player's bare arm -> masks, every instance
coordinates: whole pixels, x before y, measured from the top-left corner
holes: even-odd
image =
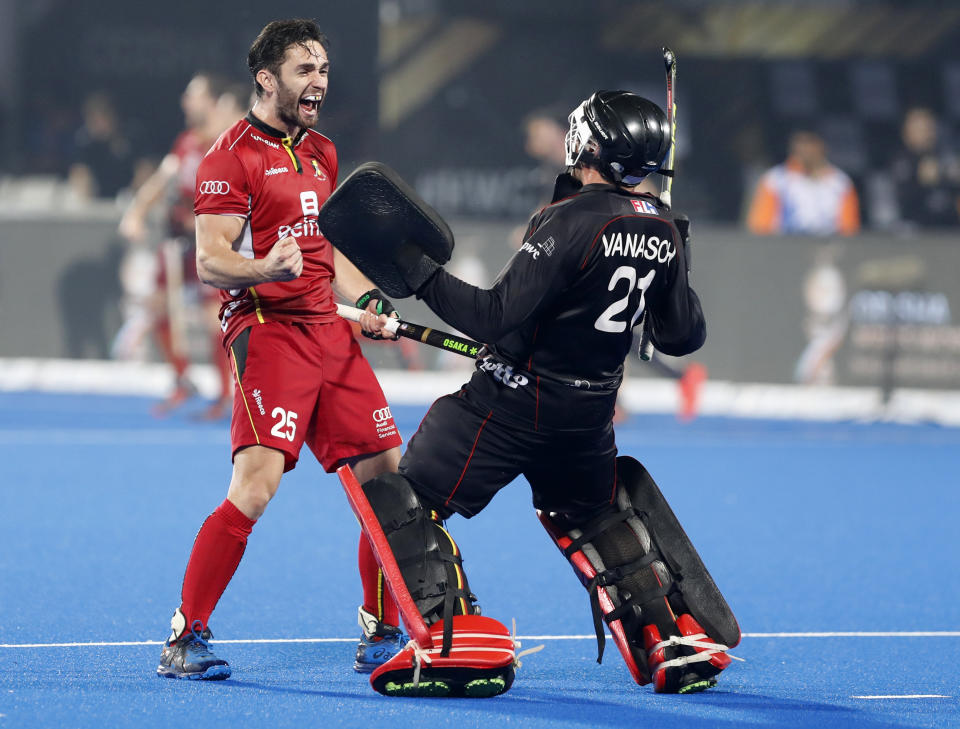
[[[366,294],[375,290],[375,286],[350,260],[334,247],[334,263],[335,277],[332,283],[334,291],[339,297],[352,302],[358,302]],[[393,308],[389,306],[390,311],[377,312],[377,308],[385,299],[379,301],[371,296],[363,308],[367,312],[361,318],[359,322],[364,332],[376,338],[382,337],[396,339],[396,335],[387,334],[383,329],[390,314],[396,314]]]
[[[275,281],[288,281],[299,277],[303,269],[302,253],[294,238],[288,237],[278,241],[262,259],[248,259],[235,250],[234,246],[243,232],[244,219],[236,216],[203,214],[197,216],[197,272],[202,282],[221,289],[239,289]]]
[[[142,240],[146,231],[146,218],[149,212],[163,197],[167,189],[178,173],[180,166],[180,160],[176,155],[168,154],[164,158],[159,166],[141,186],[121,219],[118,230],[121,235],[128,240],[135,242]]]

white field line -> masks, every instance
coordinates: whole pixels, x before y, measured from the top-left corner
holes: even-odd
[[[890,637],[898,638],[913,637],[960,637],[960,631],[886,631],[874,632],[852,631],[841,631],[839,632],[788,632],[766,633],[742,633],[743,637],[760,638],[818,638],[851,637],[881,638]]]
[[[838,637],[875,638],[960,637],[960,631],[936,631],[880,632],[848,631],[850,632],[793,632],[771,633],[743,633],[743,638],[815,638]],[[161,645],[162,641],[150,640],[146,641],[108,641],[44,643],[0,643],[0,648],[9,649],[44,648],[153,646]],[[348,643],[355,642],[357,638],[248,638],[238,639],[213,640],[217,644],[304,644],[327,643]],[[518,635],[517,640],[540,640],[553,641],[576,640],[596,640],[595,634],[575,634],[571,635]],[[611,636],[607,634],[607,638],[612,640]]]
[[[924,699],[947,698],[952,698],[948,695],[930,694],[911,694],[907,695],[872,695],[852,696],[849,698],[867,700],[878,700],[901,699]]]

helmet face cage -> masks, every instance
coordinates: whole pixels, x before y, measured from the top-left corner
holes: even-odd
[[[569,114],[569,128],[565,137],[565,163],[567,167],[575,167],[584,157],[584,153],[594,153],[598,146],[592,135],[591,130],[586,118],[586,107],[590,100],[586,100]]]

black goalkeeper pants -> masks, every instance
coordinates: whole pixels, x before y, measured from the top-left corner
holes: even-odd
[[[532,486],[534,508],[582,517],[606,509],[615,497],[616,451],[612,422],[604,427],[584,430],[542,431],[513,424],[482,404],[471,400],[465,389],[456,394],[444,396],[434,403],[411,440],[399,466],[399,472],[409,480],[426,505],[436,509],[444,520],[454,512],[469,518],[480,512],[500,489],[522,474]]]

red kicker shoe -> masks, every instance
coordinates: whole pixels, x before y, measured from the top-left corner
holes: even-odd
[[[706,690],[716,685],[716,676],[731,664],[731,657],[726,654],[727,646],[717,643],[708,637],[696,620],[688,614],[682,614],[677,619],[677,626],[681,634],[661,641],[659,629],[653,625],[643,626],[644,643],[648,654],[648,662],[656,693],[693,693]]]

